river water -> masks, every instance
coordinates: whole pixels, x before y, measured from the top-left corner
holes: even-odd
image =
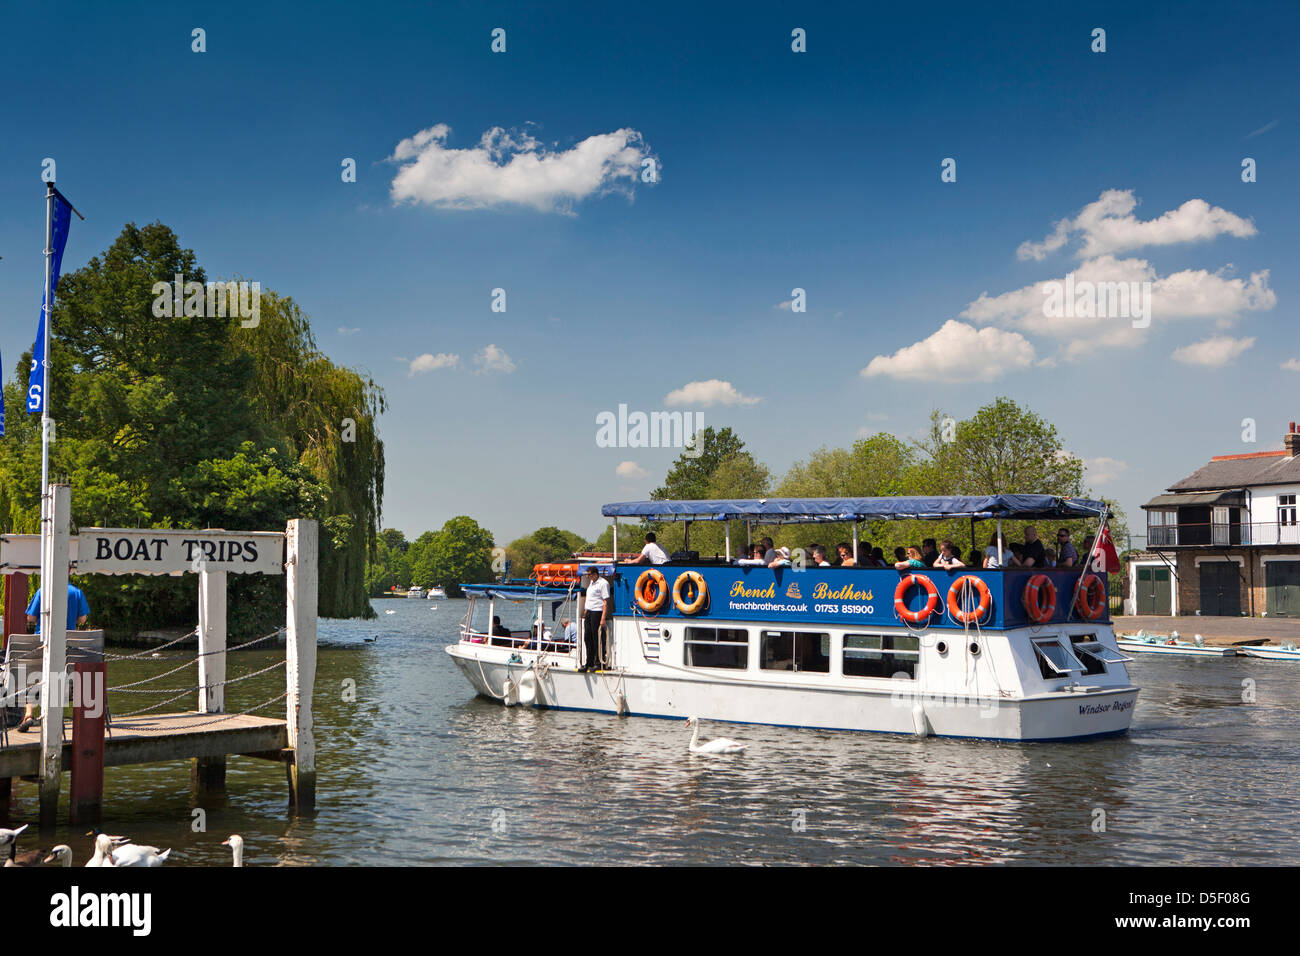
[[[377,621],[322,621],[316,691],[318,810],[300,818],[288,811],[284,768],[251,758],[230,758],[225,799],[192,797],[187,764],[180,762],[106,769],[105,830],[174,849],[171,865],[231,865],[221,840],[234,831],[246,839],[246,865],[416,865],[464,863],[808,864],[1279,864],[1300,862],[1300,833],[1292,805],[1300,758],[1294,715],[1300,710],[1300,665],[1284,662],[1194,659],[1139,655],[1130,672],[1141,689],[1132,732],[1124,738],[1068,745],[1002,744],[705,723],[701,736],[732,735],[750,746],[740,758],[703,758],[687,753],[688,732],[678,722],[511,708],[475,697],[442,648],[453,640],[466,602],[376,599]],[[283,692],[283,667],[229,687],[228,710],[240,710]],[[136,681],[184,662],[166,651],[162,659],[110,663],[110,685]],[[230,654],[229,677],[250,673],[283,659],[283,649]],[[16,823],[36,820],[36,785],[15,782],[11,819]],[[90,854],[90,839],[63,826],[41,838],[43,846],[67,841],[79,866]],[[115,715],[146,705],[139,695],[112,697]],[[182,687],[192,668],[157,683]],[[163,710],[195,707],[192,697]]]

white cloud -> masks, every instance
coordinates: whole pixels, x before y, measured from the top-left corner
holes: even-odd
[[[1267,132],[1278,126],[1281,120],[1276,119],[1250,133],[1244,138],[1249,139]]]
[[[650,473],[634,461],[628,460],[620,463],[616,468],[616,476],[623,478],[628,478],[637,479],[647,477]]]
[[[1257,231],[1253,223],[1219,207],[1212,207],[1203,199],[1192,199],[1152,220],[1140,221],[1133,213],[1138,201],[1131,190],[1112,189],[1102,192],[1098,200],[1084,207],[1074,219],[1064,219],[1054,224],[1053,231],[1041,242],[1025,241],[1016,252],[1020,259],[1041,261],[1049,254],[1065,246],[1074,234],[1082,237],[1083,243],[1077,254],[1084,259],[1146,247],[1207,240],[1226,234],[1241,238],[1255,235]]]
[[[362,332],[359,328],[338,327],[338,333],[342,335],[353,335]]]
[[[459,355],[452,353],[440,353],[436,355],[425,353],[410,361],[409,370],[410,375],[420,374],[439,369],[456,367],[459,363]]]
[[[793,300],[788,300],[778,303],[774,308],[788,311],[792,308]]]
[[[490,344],[475,354],[475,361],[479,372],[498,371],[508,374],[515,371],[516,365],[506,353],[494,344]]]
[[[1172,353],[1172,358],[1185,364],[1209,367],[1220,367],[1230,363],[1255,344],[1255,337],[1236,339],[1225,336],[1214,336],[1203,341],[1178,348]]]
[[[941,328],[926,339],[900,349],[891,356],[877,355],[860,373],[864,377],[883,375],[902,380],[922,380],[937,384],[952,382],[990,382],[1009,372],[1031,367],[1035,360],[1035,352],[1031,343],[1021,334],[993,328],[976,329],[970,325],[949,319]]]
[[[541,211],[570,212],[574,202],[616,190],[629,195],[641,178],[644,160],[653,159],[658,172],[658,159],[649,150],[639,132],[627,128],[588,137],[566,150],[545,146],[527,132],[511,133],[497,127],[485,131],[476,147],[455,150],[445,145],[452,130],[445,124],[437,124],[399,142],[389,160],[401,164],[390,187],[392,201],[422,203],[448,208],[483,208],[506,204],[525,205]]]
[[[1291,358],[1281,364],[1281,368],[1284,370],[1295,371],[1300,371],[1300,359],[1295,358]]]
[[[670,406],[680,406],[685,405],[707,407],[717,404],[733,406],[738,405],[746,406],[755,404],[762,400],[758,397],[742,395],[729,381],[713,379],[688,383],[681,388],[671,391],[665,398],[665,403]]]
[[[1092,483],[1099,486],[1108,484],[1129,468],[1125,461],[1103,456],[1084,459],[1084,464]]]

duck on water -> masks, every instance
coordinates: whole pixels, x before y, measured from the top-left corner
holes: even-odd
[[[982,569],[826,567],[734,562],[728,523],[725,558],[709,561],[686,549],[660,565],[620,564],[616,535],[612,557],[554,566],[531,581],[462,586],[470,602],[458,642],[445,649],[475,692],[507,703],[677,719],[694,714],[716,721],[1022,741],[1078,740],[1124,733],[1130,726],[1138,688],[1130,681],[1110,623],[1105,574],[1093,567]],[[1000,540],[1002,519],[1096,519],[1103,528],[1108,510],[1103,502],[1043,495],[623,502],[603,506],[605,517],[689,522],[703,520],[758,524],[857,522],[902,519],[996,521]],[[613,610],[595,662],[587,661],[581,578],[606,581]],[[494,635],[489,622],[508,604],[533,606],[531,628]],[[562,616],[579,623],[577,641],[548,626]],[[556,568],[573,568],[567,580]]]

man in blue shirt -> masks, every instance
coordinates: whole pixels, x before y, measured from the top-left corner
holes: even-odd
[[[88,619],[90,607],[84,593],[69,581],[68,589],[66,626],[68,630],[83,629]],[[27,622],[29,626],[35,625],[36,633],[40,633],[40,613],[42,592],[39,588],[26,610]],[[34,705],[29,696],[26,703],[23,719],[17,728],[18,732],[27,732],[34,723]]]

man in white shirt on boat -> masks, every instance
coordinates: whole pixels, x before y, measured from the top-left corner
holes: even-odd
[[[595,566],[588,567],[585,600],[584,626],[585,664],[578,670],[589,672],[599,669],[600,661],[600,637],[609,615],[611,594],[608,581],[601,577]]]
[[[667,564],[669,557],[662,547],[657,544],[655,532],[648,532],[645,537],[645,544],[639,555],[625,563],[636,564],[649,563],[655,565]]]

